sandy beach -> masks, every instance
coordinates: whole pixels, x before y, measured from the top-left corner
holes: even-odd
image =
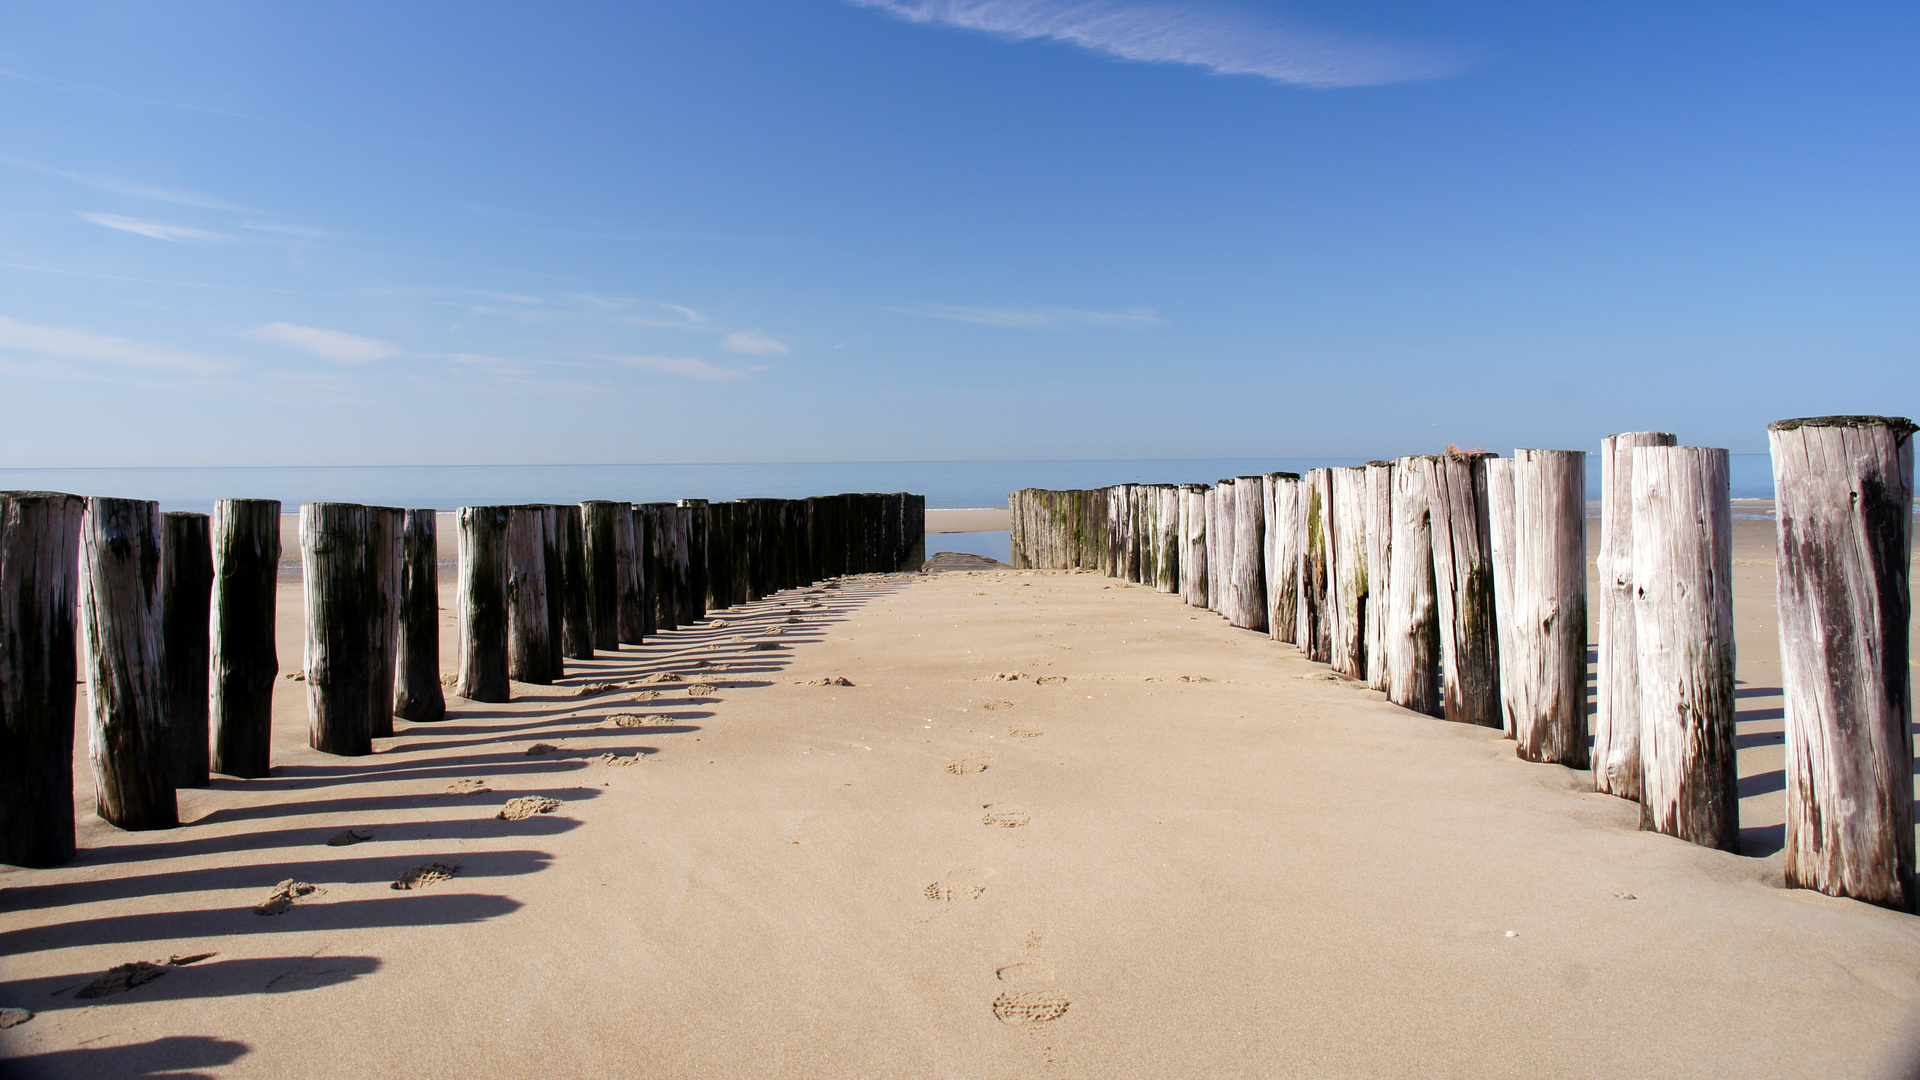
[[[1499,733],[1410,714],[1279,644],[1149,590],[1089,574],[995,570],[873,576],[782,594],[572,669],[563,687],[529,687],[509,706],[463,703],[438,725],[405,723],[368,758],[332,758],[306,749],[303,684],[281,679],[273,777],[180,793],[181,829],[124,834],[94,818],[83,733],[76,756],[81,857],[58,870],[0,872],[0,1005],[37,1014],[0,1034],[5,1076],[341,1077],[429,1071],[465,1076],[887,1077],[1696,1077],[1911,1076],[1920,991],[1920,918],[1780,887],[1781,750],[1769,523],[1736,522],[1743,855],[1637,832],[1637,807],[1590,791],[1590,774],[1519,762]],[[302,666],[298,577],[281,588],[279,644],[283,673]],[[164,972],[119,994],[80,997],[103,972],[138,960]],[[435,863],[454,876],[403,891],[395,880]],[[255,913],[283,881],[305,883],[277,915]],[[497,815],[529,796],[557,804],[515,821]],[[454,656],[450,579],[442,656]]]

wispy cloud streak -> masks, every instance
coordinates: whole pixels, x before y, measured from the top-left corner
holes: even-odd
[[[1297,28],[1258,13],[1216,4],[1171,2],[1167,0],[846,0],[856,6],[877,9],[917,24],[936,24],[990,33],[1017,40],[1046,39],[1065,42],[1125,60],[1189,64],[1224,74],[1253,75],[1281,83],[1321,88],[1379,85],[1450,75],[1464,66],[1464,58],[1456,52],[1428,46],[1366,40]]]
[[[103,213],[78,212],[78,216],[92,223],[105,227],[172,243],[209,242],[225,241],[233,238],[225,235],[191,227]]]
[[[15,351],[42,356],[153,371],[205,377],[232,370],[233,365],[215,358],[132,340],[55,327],[34,325],[0,316],[0,350]]]
[[[1058,308],[1015,310],[937,305],[922,306],[884,309],[897,313],[998,327],[1025,329],[1062,329],[1082,327],[1136,329],[1165,324],[1166,320],[1149,310],[1114,313]]]
[[[280,322],[275,322],[243,332],[242,336],[255,340],[291,347],[340,364],[355,365],[368,363],[396,355],[403,350],[390,343],[347,333]]]
[[[676,358],[634,355],[608,357],[619,364],[641,370],[701,380],[716,381],[742,380],[748,378],[748,373],[718,366],[696,358]]]

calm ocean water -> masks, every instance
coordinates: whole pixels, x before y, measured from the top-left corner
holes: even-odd
[[[1087,488],[1127,482],[1209,483],[1224,477],[1363,463],[1357,458],[1275,458],[1267,459],[1217,459],[778,463],[754,464],[324,467],[92,468],[0,469],[0,490],[45,490],[159,501],[165,510],[207,512],[218,498],[277,498],[292,512],[303,502],[330,501],[449,510],[460,506],[615,499],[642,502],[692,498],[797,497],[844,492],[912,491],[926,496],[929,508],[1005,507],[1007,493],[1024,487]],[[1732,455],[1731,484],[1733,498],[1772,498],[1771,462],[1766,454]],[[1589,499],[1599,499],[1599,466],[1595,457],[1588,468]]]

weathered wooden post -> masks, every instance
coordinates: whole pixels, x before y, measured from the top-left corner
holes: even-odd
[[[302,506],[300,520],[306,630],[305,645],[305,683],[308,701],[310,746],[325,753],[352,756],[370,754],[374,711],[387,712],[390,689],[375,706],[371,700],[376,666],[373,608],[380,589],[368,506],[342,503],[310,503]]]
[[[1299,531],[1299,499],[1301,487],[1299,474],[1283,472],[1266,473],[1264,488],[1265,565],[1264,572],[1268,596],[1268,628],[1271,639],[1293,643],[1296,637],[1300,566]]]
[[[1586,453],[1578,451],[1524,450],[1516,450],[1512,470],[1514,538],[1512,641],[1519,655],[1508,656],[1508,636],[1500,638],[1503,696],[1514,705],[1511,715],[1518,757],[1582,770],[1589,765],[1587,706],[1587,570],[1585,536]],[[1504,685],[1509,674],[1520,683],[1517,691]]]
[[[618,637],[622,644],[641,644],[652,631],[650,580],[647,565],[648,537],[640,507],[623,502],[624,513],[615,518],[616,569],[619,585],[618,614]]]
[[[506,593],[509,629],[509,670],[512,680],[539,685],[551,685],[559,675],[553,662],[552,623],[547,572],[546,513],[542,506],[525,505],[509,507],[507,526],[507,562]]]
[[[1404,457],[1397,460],[1393,473],[1391,563],[1383,660],[1389,700],[1407,709],[1435,716],[1445,715],[1440,689],[1441,652],[1428,488],[1431,471],[1425,458]]]
[[[629,535],[631,531],[631,513],[626,504],[602,500],[581,503],[584,553],[594,649],[602,651],[618,651],[620,635],[620,580],[617,536],[620,519],[626,518]]]
[[[416,722],[435,722],[446,717],[445,697],[440,675],[440,612],[438,588],[437,514],[433,509],[414,509],[403,512],[398,650],[392,714]]]
[[[1677,436],[1662,432],[1628,432],[1602,439],[1602,516],[1597,566],[1599,582],[1597,696],[1591,756],[1596,791],[1636,801],[1640,798],[1638,683],[1632,597],[1632,448],[1642,446],[1675,446]]]
[[[90,699],[89,750],[96,787],[97,811],[101,818],[127,831],[171,828],[178,824],[174,777],[174,749],[161,672],[162,535],[158,503],[126,499],[89,498],[81,529],[81,615],[87,654],[86,680]]]
[[[1239,602],[1234,587],[1237,553],[1234,514],[1237,504],[1234,489],[1236,481],[1232,478],[1218,479],[1210,494],[1209,538],[1210,564],[1214,577],[1209,590],[1210,607],[1216,613],[1228,618]]]
[[[173,511],[162,515],[161,629],[160,644],[162,690],[170,732],[174,787],[210,787],[209,681],[210,607],[213,571],[208,515]]]
[[[1775,422],[1769,426],[1777,505],[1777,591],[1786,737],[1785,883],[1911,912],[1916,906],[1912,813],[1911,588],[1914,422],[1902,417],[1836,416]]]
[[[1515,738],[1515,716],[1522,707],[1518,699],[1522,689],[1513,667],[1520,660],[1518,638],[1526,632],[1517,614],[1521,606],[1515,594],[1515,503],[1514,460],[1492,457],[1485,461],[1485,480],[1487,511],[1488,554],[1493,577],[1494,619],[1500,669],[1499,681],[1503,730],[1508,738]]]
[[[75,610],[79,591],[79,544],[87,500],[63,493],[0,491],[0,863],[41,869],[69,861],[76,852],[72,769],[76,674]]]
[[[1152,487],[1156,504],[1156,533],[1155,540],[1158,550],[1156,558],[1158,573],[1155,584],[1156,591],[1178,595],[1181,591],[1180,558],[1181,554],[1180,512],[1182,496],[1179,485],[1162,484]]]
[[[1332,624],[1329,609],[1331,598],[1332,546],[1331,518],[1333,501],[1331,468],[1315,468],[1306,473],[1303,511],[1299,536],[1302,549],[1301,590],[1295,606],[1298,624],[1296,643],[1310,660],[1325,663],[1330,661]]]
[[[1738,805],[1735,730],[1735,654],[1731,585],[1731,526],[1727,451],[1700,447],[1642,447],[1633,449],[1633,604],[1640,692],[1641,827],[1707,846],[1735,851],[1738,839]]]
[[[1328,524],[1329,569],[1328,606],[1329,665],[1336,671],[1356,680],[1366,677],[1365,624],[1367,591],[1365,518],[1367,485],[1365,467],[1341,467],[1330,470],[1332,498]]]
[[[1391,598],[1391,579],[1392,499],[1394,464],[1388,461],[1371,461],[1366,467],[1365,514],[1367,595],[1365,599],[1365,638],[1366,678],[1370,688],[1384,692],[1388,687],[1384,659],[1386,629]]]
[[[708,610],[717,610],[732,606],[734,602],[732,591],[733,574],[732,563],[735,502],[709,503],[708,511],[707,568]],[[821,535],[816,547],[826,551],[831,559],[831,538],[833,534],[832,499],[820,499],[821,504],[830,511],[819,527]]]
[[[565,646],[565,583],[563,555],[560,544],[559,505],[539,504],[534,507],[540,514],[547,601],[549,669],[555,682],[564,676]]]
[[[460,660],[456,692],[468,700],[491,703],[505,702],[510,699],[510,609],[507,592],[510,506],[469,506],[459,509],[458,613]]]
[[[1264,479],[1259,476],[1241,476],[1235,478],[1233,486],[1233,579],[1230,591],[1235,607],[1229,614],[1229,623],[1236,627],[1264,632],[1267,628],[1267,602],[1264,566],[1264,531],[1265,509]]]
[[[1205,528],[1206,485],[1186,483],[1179,485],[1180,506],[1179,525],[1180,547],[1178,558],[1181,596],[1188,605],[1203,608],[1207,606],[1208,557]]]
[[[213,771],[241,778],[262,778],[269,774],[273,691],[279,673],[276,640],[276,602],[281,543],[281,501],[259,499],[229,499],[216,502],[210,527],[213,564],[209,721],[211,730]]]
[[[1441,631],[1445,719],[1493,727],[1503,727],[1499,687],[1496,615],[1488,518],[1485,463],[1490,453],[1447,453],[1426,459],[1437,602]]]
[[[694,620],[694,612],[697,602],[692,594],[689,530],[691,511],[677,505],[670,504],[662,510],[671,513],[674,519],[673,544],[667,555],[674,586],[675,622],[677,626],[689,626]],[[786,568],[783,558],[780,567],[783,572]]]
[[[679,503],[686,541],[685,591],[684,596],[685,622],[699,622],[706,618],[710,586],[708,580],[710,516],[710,502],[704,499],[681,499]],[[804,551],[806,535],[804,527],[804,502],[795,502],[791,508],[795,515],[795,551]],[[803,558],[797,558],[794,569],[796,576],[795,585],[808,573]]]
[[[400,600],[404,570],[403,549],[406,511],[398,508],[368,506],[368,536],[372,594],[368,602],[369,632],[372,643],[369,693],[368,697],[370,730],[373,738],[393,737],[393,707],[397,683],[400,618]]]
[[[560,573],[559,595],[561,600],[563,657],[573,659],[592,659],[595,653],[592,584],[588,572],[584,517],[579,505],[558,505],[549,508],[554,517],[556,546]]]
[[[673,630],[678,628],[676,589],[678,584],[673,573],[672,556],[677,518],[670,503],[649,503],[638,507],[640,514],[637,520],[646,538],[641,557],[647,582],[649,621],[649,632]]]

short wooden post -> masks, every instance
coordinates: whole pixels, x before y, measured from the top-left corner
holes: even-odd
[[[1341,467],[1330,470],[1332,500],[1328,526],[1329,567],[1327,615],[1329,646],[1328,663],[1335,671],[1357,680],[1365,677],[1365,604],[1367,595],[1365,518],[1366,474],[1365,467]]]
[[[679,503],[686,540],[687,557],[685,602],[686,622],[699,622],[706,618],[710,586],[708,578],[710,515],[710,503],[704,499],[681,499]],[[805,551],[804,501],[795,501],[789,504],[794,518],[794,539],[796,552]],[[794,584],[811,580],[805,558],[797,558],[794,567]]]
[[[595,651],[591,580],[588,573],[584,517],[579,505],[559,505],[551,508],[555,522],[555,533],[560,576],[563,656],[572,659],[593,659]]]
[[[326,753],[354,757],[371,753],[374,705],[371,700],[376,668],[373,607],[379,591],[369,508],[359,504],[313,503],[302,505],[300,518],[305,617],[305,684],[308,701],[310,746]],[[387,712],[390,691],[381,695],[378,711]]]
[[[1499,728],[1503,723],[1500,699],[1495,594],[1491,562],[1485,460],[1492,455],[1480,453],[1447,453],[1427,459],[1433,552],[1441,633],[1445,719]]]
[[[560,675],[555,669],[549,591],[545,509],[537,504],[509,507],[507,526],[507,561],[506,594],[509,627],[508,652],[510,677],[518,682],[550,686]]]
[[[459,510],[458,580],[459,668],[455,692],[469,700],[491,704],[510,700],[510,608],[507,594],[510,506],[469,506]]]
[[[248,779],[263,778],[269,774],[273,692],[279,672],[276,635],[278,569],[282,550],[280,500],[229,499],[216,502],[210,526],[214,572],[211,600],[211,646],[209,712],[213,772]]]
[[[372,645],[368,698],[370,731],[373,738],[389,738],[394,735],[393,712],[398,676],[401,589],[404,570],[403,549],[406,511],[397,507],[367,507],[372,594],[368,603],[368,630]]]
[[[1271,639],[1292,643],[1296,640],[1300,566],[1299,505],[1302,478],[1296,473],[1277,472],[1266,474],[1264,487],[1265,545],[1265,573],[1268,595],[1268,628]]]
[[[1632,603],[1632,448],[1642,446],[1675,446],[1678,437],[1665,432],[1630,432],[1604,437],[1601,452],[1602,484],[1601,535],[1596,559],[1599,582],[1597,695],[1591,756],[1596,791],[1636,801],[1640,798],[1640,722],[1638,712],[1639,689]]]
[[[86,680],[90,700],[89,753],[95,781],[97,814],[106,821],[126,830],[163,829],[178,825],[172,737],[161,675],[161,519],[157,502],[90,497],[81,527],[81,616],[87,653]]]
[[[1912,812],[1911,587],[1914,422],[1901,417],[1839,416],[1775,422],[1769,428],[1776,492],[1778,545],[1777,596],[1785,703],[1786,771],[1785,883],[1910,912],[1916,905]]]
[[[403,519],[398,649],[392,714],[416,722],[434,722],[445,718],[446,708],[440,669],[440,612],[438,582],[437,515],[433,509],[407,509]]]
[[[1518,757],[1585,770],[1589,763],[1587,668],[1587,570],[1585,532],[1586,453],[1579,451],[1524,449],[1516,450],[1512,469],[1514,540],[1511,635],[1500,638],[1503,696],[1514,706],[1510,712]],[[1507,655],[1510,638],[1519,655]],[[1517,688],[1506,687],[1508,677],[1517,681]]]
[[[0,491],[0,863],[41,869],[69,861],[76,851],[72,769],[76,684],[76,608],[79,590],[79,546],[86,500],[72,495],[48,492]]]
[[[1384,660],[1387,614],[1391,601],[1391,567],[1393,462],[1373,461],[1367,464],[1364,502],[1367,592],[1364,599],[1366,679],[1370,688],[1385,692],[1388,687]]]
[[[1428,494],[1431,471],[1426,458],[1404,457],[1397,460],[1393,472],[1391,563],[1383,662],[1388,700],[1410,710],[1436,716],[1445,714],[1440,687],[1441,646],[1437,606],[1430,507]]]
[[[1711,847],[1735,850],[1738,838],[1738,804],[1735,735],[1735,654],[1731,586],[1731,526],[1727,451],[1697,447],[1642,447],[1632,449],[1634,623],[1640,687],[1641,827]]]
[[[204,788],[210,786],[209,676],[210,608],[213,571],[208,515],[173,511],[162,515],[161,632],[160,643],[162,691],[166,704],[173,759],[172,783],[177,787]]]
[[[617,651],[619,646],[620,584],[617,535],[621,519],[625,517],[629,538],[631,531],[631,512],[626,504],[602,500],[581,503],[585,562],[592,626],[592,645],[598,651]]]

